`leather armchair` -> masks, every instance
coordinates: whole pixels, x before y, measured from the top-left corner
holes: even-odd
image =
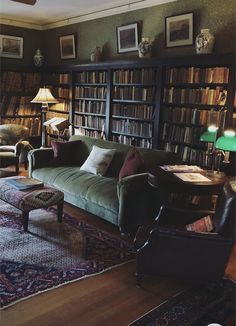
[[[137,250],[137,281],[140,285],[143,275],[163,275],[197,282],[217,280],[222,279],[236,236],[236,220],[235,209],[236,187],[236,179],[225,182],[223,193],[218,199],[215,212],[177,209],[173,207],[162,206],[151,231],[148,232],[141,228],[135,239],[135,246]],[[202,233],[187,231],[183,226],[209,214],[212,214],[213,231],[209,233]],[[145,231],[148,236],[145,242]]]
[[[0,167],[6,167],[10,165],[15,165],[17,175],[19,172],[19,164],[21,157],[22,157],[22,162],[26,163],[25,159],[22,156],[25,156],[24,151],[33,147],[28,143],[29,133],[29,128],[22,125],[14,124],[5,124],[0,126]]]

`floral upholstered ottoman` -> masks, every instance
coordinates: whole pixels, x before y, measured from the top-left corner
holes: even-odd
[[[7,182],[7,179],[12,179],[12,177],[8,178],[4,178],[0,179],[0,199],[17,208],[22,211],[22,214],[24,231],[28,231],[29,212],[36,209],[43,208],[47,208],[54,205],[57,205],[58,212],[58,222],[62,222],[63,207],[64,197],[64,193],[54,188],[43,186],[39,188],[35,189],[33,188],[25,190],[19,190]]]

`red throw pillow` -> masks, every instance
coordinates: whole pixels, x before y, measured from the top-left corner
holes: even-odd
[[[208,215],[190,224],[186,225],[186,229],[189,231],[200,232],[211,232],[214,228],[213,223],[212,225],[212,220],[210,215]]]
[[[78,151],[79,146],[81,142],[80,140],[76,141],[71,141],[65,142],[55,141],[51,141],[51,145],[54,153],[53,162],[53,164],[57,165],[66,164],[73,164],[71,165],[78,163],[78,155],[76,155]]]
[[[123,165],[119,173],[119,180],[124,177],[138,173],[141,168],[143,167],[144,163],[144,162],[139,152],[135,149],[131,149],[128,153],[126,157]]]

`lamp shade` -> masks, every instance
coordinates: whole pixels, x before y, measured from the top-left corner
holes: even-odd
[[[32,99],[31,103],[58,103],[58,101],[51,93],[50,89],[43,87],[45,88],[40,88],[37,94],[33,100]]]
[[[216,148],[221,149],[225,151],[234,152],[236,152],[236,141],[235,132],[233,131],[225,131],[224,136],[219,137],[216,142]]]
[[[212,131],[214,132],[208,131],[206,131],[200,135],[200,141],[208,142],[213,143],[215,142],[216,138],[217,131]]]

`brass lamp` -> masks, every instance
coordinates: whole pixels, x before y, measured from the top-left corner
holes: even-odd
[[[48,109],[48,104],[51,103],[58,103],[58,100],[54,98],[54,97],[51,93],[50,89],[48,88],[42,87],[44,88],[40,88],[36,96],[35,97],[31,102],[32,103],[38,103],[42,104],[41,107],[41,117],[42,135],[42,147],[46,147],[46,128],[44,125],[44,124],[46,120],[46,113]]]

